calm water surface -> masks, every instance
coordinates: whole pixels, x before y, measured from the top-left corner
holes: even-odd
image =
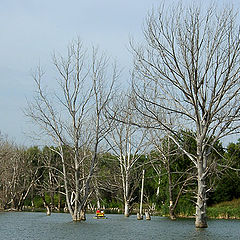
[[[240,239],[240,220],[209,220],[207,229],[196,230],[194,226],[194,219],[183,219],[172,222],[168,218],[158,217],[152,217],[152,221],[138,221],[135,215],[125,219],[122,215],[108,215],[108,219],[102,220],[93,219],[94,215],[88,214],[86,222],[75,223],[71,221],[70,215],[58,213],[47,216],[43,213],[9,212],[0,213],[0,240],[23,240],[27,239],[36,240],[51,240],[55,239],[62,240],[66,239],[73,240],[78,239],[85,240],[94,240],[98,239],[113,240],[117,240],[121,239],[128,240],[138,240],[161,239],[165,240],[170,239],[179,240],[177,239],[210,240],[233,240]]]

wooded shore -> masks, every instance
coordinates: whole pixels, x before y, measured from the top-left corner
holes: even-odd
[[[222,202],[208,207],[207,216],[208,218],[213,219],[236,219],[240,220],[240,199],[233,199],[235,200]],[[124,214],[124,208],[106,208],[104,210],[106,214]],[[24,207],[23,211],[28,212],[44,212],[47,210],[44,208],[40,208]],[[156,211],[151,212],[151,215],[156,216],[170,217],[168,216],[170,215],[164,214],[158,210],[154,210]],[[178,218],[195,218],[195,216],[186,214],[181,214],[181,213],[176,216]],[[19,211],[15,209],[0,209],[0,212],[8,212],[15,211]],[[87,212],[89,214],[94,214],[96,210],[92,209],[88,209]],[[138,211],[138,209],[137,208],[132,210],[132,215],[136,215]],[[56,213],[64,213],[63,209],[59,211],[58,210],[54,210],[51,212]]]

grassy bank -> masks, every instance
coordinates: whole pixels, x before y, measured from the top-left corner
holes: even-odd
[[[218,204],[208,207],[207,211],[207,215],[209,218],[228,219],[240,219],[240,199],[233,199],[235,200],[224,202],[222,202]]]

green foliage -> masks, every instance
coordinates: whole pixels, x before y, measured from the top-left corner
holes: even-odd
[[[214,192],[210,194],[208,204],[213,204],[225,201],[230,201],[235,198],[240,198],[240,180],[239,171],[236,171],[232,169],[227,168],[226,171],[221,174],[216,180],[216,188]],[[226,151],[224,155],[224,159],[222,161],[222,165],[230,166],[232,168],[236,169],[240,169],[240,140],[236,143],[230,143],[228,146]]]
[[[184,197],[180,198],[178,205],[176,209],[176,214],[179,216],[193,216],[195,212],[195,206],[193,202],[189,200],[193,197],[189,196],[186,196],[186,194]]]
[[[146,182],[147,194],[150,197],[151,201],[157,204],[157,209],[160,209],[160,212],[165,215],[169,213],[169,176],[171,179],[171,183],[172,198],[175,203],[175,201],[183,183],[188,178],[193,175],[195,169],[192,162],[178,147],[171,139],[170,137],[166,136],[160,140],[159,147],[162,151],[156,150],[152,151],[150,155],[154,162],[154,168],[149,169],[150,176],[149,177],[150,180]],[[178,134],[179,141],[184,149],[194,155],[196,151],[196,142],[194,138],[194,134],[190,131],[185,130],[181,130]],[[189,208],[189,198],[186,204],[180,197],[179,203],[181,206],[176,208],[176,213],[187,212],[192,213],[192,203]],[[160,195],[156,196],[157,187],[159,187],[159,194]],[[158,175],[153,169],[158,169]],[[189,189],[188,184],[186,184],[185,189]],[[191,199],[191,194],[186,195]],[[192,183],[191,187],[197,185]],[[188,171],[188,169],[192,169]]]
[[[104,203],[106,207],[109,208],[121,208],[122,207],[122,203],[121,202],[116,200],[117,199],[112,198],[114,199],[111,199],[109,202],[109,199],[104,199],[103,201],[103,205]]]
[[[235,199],[231,201],[222,202],[218,204],[213,205],[212,207],[208,207],[207,212],[208,217],[213,218],[236,218],[240,219],[240,199]]]
[[[57,177],[59,173],[56,169],[61,170],[61,160],[58,154],[52,151],[46,145],[42,150],[35,146],[23,151],[24,163],[24,173],[29,173],[24,177],[24,181],[29,182],[33,179],[38,177],[38,181],[29,192],[28,196],[24,203],[25,206],[31,206],[31,199],[34,199],[35,208],[43,208],[43,201],[40,196],[44,193],[46,202],[49,204],[51,200],[49,193],[53,191],[54,205],[57,206],[59,197],[57,193],[59,186],[56,182],[49,183],[49,170],[58,179],[60,179],[60,185],[63,186],[62,179]],[[144,202],[148,206],[156,203],[156,209],[163,215],[169,215],[169,191],[168,172],[167,165],[161,159],[161,154],[154,148],[149,154],[141,156],[137,170],[133,174],[133,180],[138,181],[141,177],[141,170],[143,166],[145,167]],[[107,152],[98,156],[98,163],[92,184],[93,190],[97,183],[101,205],[105,205],[106,208],[123,208],[121,200],[121,182],[119,174],[120,169],[117,157]],[[240,172],[229,169],[218,175],[212,172],[210,178],[208,179],[209,183],[215,183],[216,189],[209,195],[208,206],[225,201],[229,201],[235,198],[240,198]],[[195,169],[189,158],[179,150],[175,143],[166,136],[162,141],[162,147],[165,152],[170,151],[169,157],[169,168],[171,172],[171,178],[173,185],[177,182],[181,173],[185,173],[186,169],[192,167],[190,174],[196,174]],[[209,163],[213,163],[217,160],[222,165],[228,165],[234,168],[240,169],[240,140],[236,143],[230,143],[225,151],[223,148],[221,142],[217,142],[214,146],[215,150],[211,152]],[[196,188],[196,182],[193,182],[185,187],[187,193],[183,193],[175,210],[176,214],[181,216],[192,216],[195,211],[192,195],[190,192]],[[208,210],[209,217],[228,217],[240,216],[239,211],[239,207],[240,203],[236,201],[236,206],[231,201],[231,205],[225,204],[212,206]],[[186,130],[180,130],[178,136],[181,144],[186,150],[194,155],[196,154],[196,145],[195,136],[193,132]],[[138,185],[133,194],[133,204],[139,204],[140,188]],[[70,147],[64,146],[64,150],[66,155],[66,161],[70,163],[71,159],[71,151]],[[173,198],[176,199],[180,186],[176,185],[172,188]],[[96,207],[96,195],[93,193],[90,200]],[[65,197],[61,196],[62,208],[65,202]],[[182,182],[188,177],[186,173],[181,179]],[[159,174],[154,170],[156,166],[159,170]],[[69,168],[67,173],[71,174],[72,169]],[[47,183],[49,185],[47,190],[46,185],[43,185]],[[156,194],[159,186],[159,195]],[[217,166],[219,172],[222,169]],[[47,168],[46,164],[51,167]],[[37,167],[38,171],[35,174]]]
[[[162,204],[158,205],[158,210],[159,208],[160,215],[165,216],[167,216],[169,213],[169,207],[166,201],[165,203],[163,202]]]
[[[34,201],[33,199],[34,203],[34,207],[37,208],[43,208],[44,206],[42,198],[39,196],[35,196]]]

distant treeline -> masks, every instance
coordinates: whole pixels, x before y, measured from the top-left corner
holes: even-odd
[[[97,163],[94,167],[94,173],[89,185],[91,190],[87,202],[86,209],[107,208],[117,211],[124,212],[126,207],[126,195],[123,184],[129,184],[127,201],[129,214],[137,209],[140,201],[141,184],[144,172],[143,204],[145,209],[152,212],[157,212],[163,215],[168,215],[172,218],[183,215],[193,215],[195,210],[194,198],[197,188],[196,168],[186,155],[182,153],[173,141],[167,135],[161,139],[161,144],[156,144],[154,148],[138,156],[131,155],[128,159],[137,159],[131,168],[125,163],[119,160],[119,156],[112,151],[103,151],[97,155]],[[61,160],[56,147],[51,146],[23,148],[2,139],[0,143],[0,209],[9,209],[20,210],[29,209],[46,208],[50,211],[63,211],[66,207],[65,190]],[[240,182],[239,171],[235,171],[240,168],[240,140],[236,143],[230,143],[225,150],[220,141],[215,145],[209,157],[211,159],[209,167],[211,171],[207,180],[210,187],[208,193],[208,205],[231,200],[240,197]],[[70,189],[74,184],[74,171],[72,164],[71,146],[63,146],[68,175],[68,182]],[[183,145],[188,146],[188,151],[195,154],[196,144],[191,137],[190,130],[188,139],[186,134],[179,133]],[[91,149],[85,149],[85,152],[79,154],[90,159],[80,166],[82,174],[91,162]],[[127,167],[128,176],[122,169]],[[73,192],[70,200],[74,199]]]

